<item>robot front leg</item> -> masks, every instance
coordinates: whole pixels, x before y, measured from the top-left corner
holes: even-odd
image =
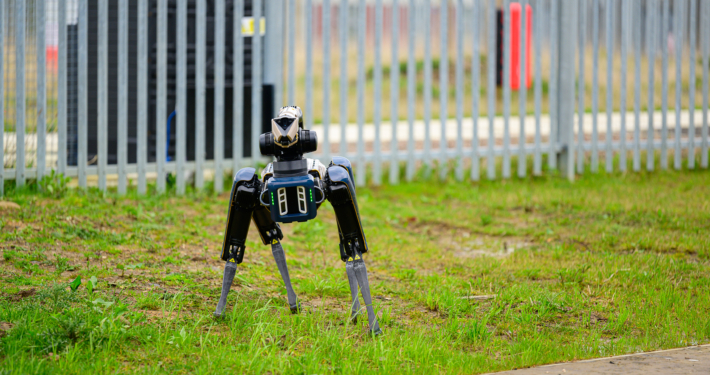
[[[298,302],[297,296],[294,291],[291,282],[286,262],[285,253],[283,247],[278,239],[274,239],[272,242],[272,254],[279,270],[287,291],[287,299],[291,312],[295,314],[300,311],[300,306]]]
[[[341,242],[340,246],[341,250],[341,257],[345,259],[346,267],[346,274],[348,278],[352,301],[351,306],[351,319],[353,323],[357,323],[357,316],[360,310],[360,303],[358,297],[358,282],[357,278],[355,274],[354,266],[354,262],[353,258],[350,258],[345,255],[345,251],[343,246]]]
[[[254,168],[244,168],[236,173],[230,196],[230,202],[227,221],[221,255],[221,259],[226,262],[224,271],[222,288],[219,301],[213,316],[220,318],[226,306],[227,297],[236,273],[237,265],[242,262],[245,249],[245,243],[253,213],[257,205],[256,199],[259,190],[260,184],[256,176]]]

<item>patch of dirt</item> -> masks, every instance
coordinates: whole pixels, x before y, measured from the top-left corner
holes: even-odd
[[[10,299],[16,302],[28,297],[32,296],[36,293],[36,289],[35,288],[31,288],[31,289],[21,291],[12,295],[11,295]]]
[[[456,249],[454,256],[462,258],[475,258],[483,256],[490,256],[500,258],[510,256],[517,250],[529,247],[533,244],[520,239],[511,237],[501,238],[477,236],[475,239],[462,243],[460,248]]]
[[[177,311],[153,310],[140,310],[138,311],[145,314],[149,322],[163,321],[167,319],[173,320],[181,316],[184,318],[193,315],[183,310],[181,314]]]
[[[7,201],[0,201],[0,211],[7,210],[17,210],[21,209],[21,206],[18,204],[13,202]]]
[[[7,322],[0,322],[0,338],[1,338],[8,335],[9,331],[15,326],[11,323]]]

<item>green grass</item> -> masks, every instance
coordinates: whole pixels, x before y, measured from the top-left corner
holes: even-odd
[[[150,192],[147,197],[103,195],[95,190],[54,190],[51,198],[30,188],[10,192],[6,199],[19,203],[22,209],[0,211],[0,374],[53,373],[475,373],[710,342],[710,183],[709,171],[661,172],[585,175],[572,184],[556,176],[480,183],[426,182],[358,189],[358,198],[371,251],[365,256],[384,337],[370,338],[364,321],[348,325],[349,293],[343,265],[338,256],[335,216],[327,203],[314,221],[284,226],[284,245],[294,287],[306,312],[291,316],[286,303],[285,291],[268,247],[261,245],[253,229],[229,299],[227,319],[216,321],[211,317],[220,290],[222,262],[218,258],[228,197],[192,191],[182,198]],[[83,283],[73,292],[68,284],[79,275]],[[99,280],[91,293],[87,286],[92,275]],[[486,295],[488,299],[461,298]]]

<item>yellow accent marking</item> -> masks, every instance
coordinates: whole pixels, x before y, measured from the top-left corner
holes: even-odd
[[[273,239],[272,244],[277,244],[278,242],[278,240],[277,239]]]
[[[353,259],[354,258],[350,257],[349,256],[348,261],[353,261]]]
[[[234,263],[234,261],[235,263],[234,258],[232,258],[228,261]]]
[[[358,256],[360,255],[356,255],[355,259],[357,260],[362,259]]]

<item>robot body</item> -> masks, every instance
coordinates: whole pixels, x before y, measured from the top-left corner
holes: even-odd
[[[303,153],[315,151],[317,144],[316,133],[303,129],[301,108],[291,106],[282,108],[276,118],[272,120],[272,132],[260,135],[260,147],[262,154],[275,156],[277,160],[269,164],[258,177],[254,168],[244,168],[236,173],[230,197],[230,204],[221,257],[226,262],[221,296],[215,313],[217,317],[221,316],[226,305],[226,299],[236,271],[236,265],[242,262],[249,225],[253,221],[264,244],[272,246],[272,252],[286,287],[288,301],[291,311],[295,313],[300,310],[297,297],[291,285],[283,249],[280,243],[283,234],[278,223],[302,222],[315,218],[319,207],[325,199],[329,200],[335,211],[340,241],[340,258],[345,264],[353,302],[351,316],[355,322],[360,311],[358,296],[359,288],[366,306],[370,331],[374,334],[381,333],[373,308],[366,268],[362,256],[368,249],[358,210],[351,164],[346,158],[335,156],[327,168],[319,160],[303,158]]]

